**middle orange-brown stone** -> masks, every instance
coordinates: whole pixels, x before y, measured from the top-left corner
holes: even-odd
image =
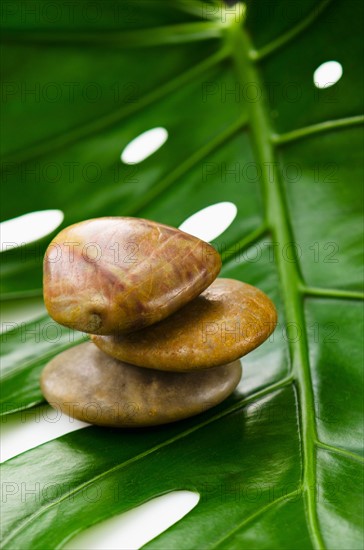
[[[214,281],[208,289],[181,309],[166,319],[142,330],[126,335],[102,336],[90,336],[95,344],[106,353],[118,359],[138,366],[161,370],[185,372],[213,367],[229,363],[243,356],[264,342],[273,331],[277,321],[277,314],[273,303],[262,291],[255,287],[236,280],[219,278]]]

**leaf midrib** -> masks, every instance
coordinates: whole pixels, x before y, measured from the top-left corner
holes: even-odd
[[[292,368],[297,383],[299,399],[301,440],[303,461],[302,478],[303,493],[309,531],[314,547],[323,550],[325,546],[319,527],[316,504],[316,466],[315,443],[318,439],[314,415],[314,401],[308,355],[308,346],[303,307],[303,296],[300,291],[303,284],[296,257],[294,262],[285,262],[282,256],[278,254],[277,261],[287,322],[287,329]],[[265,106],[261,100],[256,102],[248,102],[247,107],[249,112],[253,143],[259,164],[261,168],[267,222],[276,241],[282,245],[295,241],[289,222],[288,212],[276,167],[278,162],[272,143],[272,132]],[[252,47],[245,29],[239,25],[234,25],[229,28],[226,36],[230,44],[238,78],[241,83],[254,82],[262,89],[261,80],[250,54]],[[298,340],[291,338],[290,329],[296,326],[303,326],[303,337]],[[273,166],[275,170],[273,182],[269,170]]]

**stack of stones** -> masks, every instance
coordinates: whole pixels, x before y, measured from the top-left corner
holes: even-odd
[[[91,334],[91,340],[60,353],[44,369],[41,380],[42,393],[52,405],[69,415],[93,424],[121,427],[151,426],[175,421],[200,413],[224,400],[234,391],[241,378],[240,357],[259,346],[272,332],[276,324],[275,306],[263,292],[252,286],[233,279],[216,278],[221,268],[221,258],[212,246],[177,229],[143,219],[111,217],[89,220],[73,225],[60,232],[48,247],[44,262],[44,299],[49,313],[59,324]]]

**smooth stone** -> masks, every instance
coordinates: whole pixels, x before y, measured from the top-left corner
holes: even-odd
[[[51,317],[60,324],[82,331],[97,334],[109,334],[132,331],[152,324],[168,316],[197,296],[215,279],[221,268],[221,258],[214,248],[203,241],[174,228],[143,219],[120,217],[110,217],[84,221],[66,228],[53,239],[46,252],[44,262],[44,294],[45,304]]]
[[[138,366],[169,371],[178,371],[183,372],[214,367],[232,362],[248,353],[264,342],[274,330],[277,322],[277,314],[274,304],[261,290],[248,284],[232,279],[218,278],[197,298],[168,318],[155,325],[129,335],[103,336],[91,336],[94,343],[106,353],[116,358]]]
[[[93,343],[89,342],[74,347],[58,355],[47,364],[42,373],[41,386],[44,396],[51,405],[70,416],[93,424],[118,427],[138,427],[158,425],[183,419],[200,413],[220,403],[233,392],[240,380],[242,369],[239,361],[211,370],[192,373],[173,373],[141,368],[121,362],[104,354]]]

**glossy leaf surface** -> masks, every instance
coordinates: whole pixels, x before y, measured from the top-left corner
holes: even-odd
[[[89,24],[77,11],[71,24],[64,13],[53,26],[43,18],[21,18],[21,1],[12,3],[19,8],[5,18],[6,80],[16,84],[7,94],[3,218],[9,219],[34,210],[63,209],[65,226],[93,216],[136,215],[178,227],[187,217],[212,204],[230,200],[239,210],[232,224],[214,243],[225,260],[221,274],[254,284],[267,293],[279,309],[279,325],[271,339],[244,359],[244,376],[237,390],[226,402],[191,420],[151,430],[118,431],[92,427],[60,437],[3,464],[4,548],[56,548],[85,528],[164,493],[180,489],[198,491],[201,500],[189,514],[146,546],[152,548],[325,548],[360,549],[363,543],[362,474],[363,430],[361,344],[363,318],[361,277],[362,131],[361,101],[362,85],[359,66],[362,5],[359,1],[277,2],[248,1],[245,14],[236,7],[228,14],[217,3],[137,1],[130,12],[130,3],[109,0],[101,18]],[[45,317],[12,328],[5,334],[3,348],[4,377],[2,399],[4,414],[43,402],[37,378],[49,358],[85,337],[59,328]],[[35,244],[5,252],[2,285],[10,306],[41,290],[41,256],[52,234]],[[119,156],[129,142],[148,129],[166,127],[169,137],[164,146],[138,165],[122,165]],[[312,74],[323,62],[337,60],[343,67],[343,77],[331,88],[316,89]],[[49,82],[56,82],[63,95],[59,100],[23,101],[20,84],[25,82],[45,93]],[[101,96],[97,102],[86,99],[89,82],[97,82]],[[78,82],[71,102],[63,82]]]

